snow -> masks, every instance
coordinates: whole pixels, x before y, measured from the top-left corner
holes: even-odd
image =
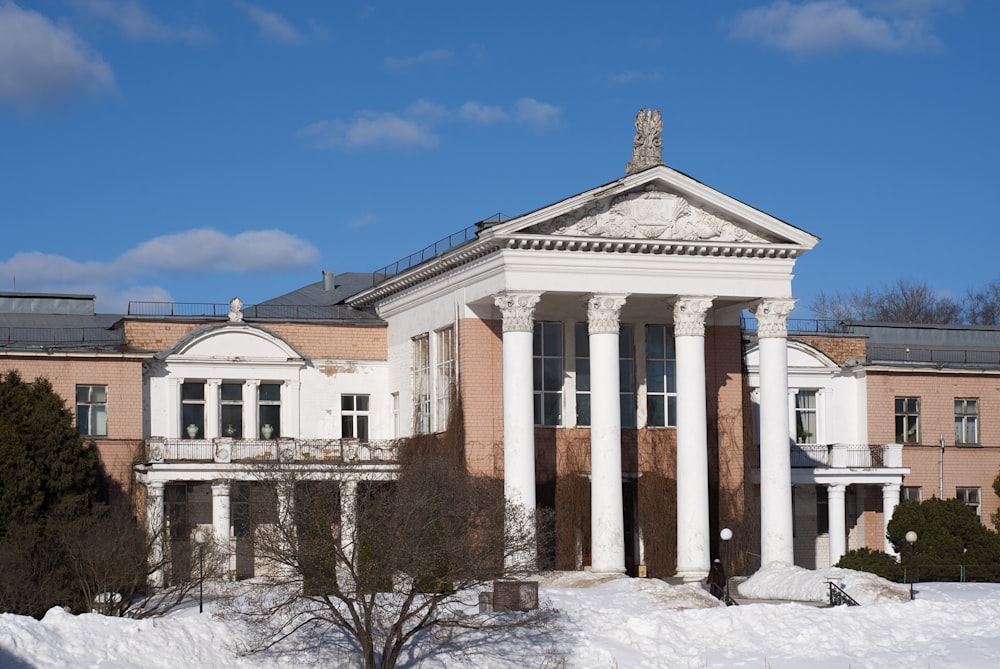
[[[974,669],[1000,666],[1000,584],[920,583],[915,586],[916,599],[910,602],[908,588],[867,574],[841,569],[814,571],[783,565],[768,565],[733,590],[744,604],[726,608],[696,585],[671,585],[659,580],[601,576],[577,571],[539,575],[541,602],[559,611],[547,627],[515,629],[502,633],[469,632],[431,656],[406,657],[400,666],[445,669],[468,667],[491,669],[514,667],[549,668],[744,667],[782,669],[794,667],[913,667]],[[0,614],[0,667],[15,669],[81,667],[107,669],[199,667],[204,669],[327,666],[353,666],[331,644],[291,643],[260,655],[241,655],[238,650],[248,634],[239,621],[223,618],[213,591],[205,602],[206,613],[199,615],[197,599],[161,617],[142,620],[110,618],[94,614],[73,616],[55,607],[41,621],[11,614]],[[862,606],[822,607],[830,579],[839,584]]]

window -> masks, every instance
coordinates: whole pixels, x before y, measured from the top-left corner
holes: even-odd
[[[369,395],[342,395],[341,406],[342,438],[352,438],[364,441],[368,441],[369,411]]]
[[[562,327],[561,322],[535,322],[533,334],[534,417],[535,425],[558,426],[562,423],[563,348]]]
[[[231,486],[231,520],[233,536],[239,538],[250,536],[252,531],[251,506],[251,484],[246,482],[233,482]]]
[[[799,390],[795,396],[795,412],[796,444],[817,444],[817,394],[815,390]]]
[[[897,397],[895,401],[895,442],[903,444],[916,444],[920,442],[919,427],[919,398]]]
[[[243,382],[222,382],[220,389],[220,410],[221,432],[223,436],[239,439],[243,439]]]
[[[676,376],[676,356],[672,328],[662,325],[646,325],[647,421],[648,426],[676,426],[676,403],[677,399]]]
[[[955,444],[978,444],[978,400],[970,398],[957,398],[954,400],[955,414]]]
[[[919,502],[921,501],[921,486],[901,486],[900,493],[900,501],[902,502],[906,501]]]
[[[436,355],[434,384],[436,413],[435,420],[438,431],[445,431],[448,426],[449,412],[453,390],[455,365],[454,356],[454,329],[450,327],[436,332]]]
[[[633,342],[634,327],[630,324],[621,324],[619,335],[619,368],[621,427],[635,427],[635,366]],[[587,323],[575,323],[575,353],[577,426],[590,426],[590,389],[589,327]]]
[[[166,524],[165,530],[168,537],[172,539],[186,539],[188,534],[187,523],[187,486],[183,483],[169,483],[164,486],[164,520]]]
[[[397,438],[400,436],[399,421],[400,400],[398,392],[391,394],[393,438]]]
[[[78,430],[83,436],[107,436],[107,385],[76,385],[76,418]]]
[[[828,487],[824,485],[815,486],[817,519],[817,534],[829,534],[829,506]]]
[[[956,490],[956,498],[968,506],[973,507],[978,517],[980,514],[980,487],[958,487]]]
[[[258,387],[258,433],[264,439],[278,439],[281,435],[281,383],[267,383],[261,382]]]
[[[181,409],[182,429],[182,435],[189,439],[204,438],[205,432],[205,383],[200,381],[196,382],[185,381],[181,386],[181,397],[182,405]]]
[[[430,361],[429,334],[424,334],[413,339],[413,359],[412,363],[414,408],[414,429],[416,433],[421,434],[431,433],[431,414]]]

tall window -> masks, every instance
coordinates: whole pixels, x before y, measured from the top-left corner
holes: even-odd
[[[455,360],[454,329],[450,327],[436,332],[435,365],[435,374],[434,383],[437,431],[443,431],[447,429],[451,401],[454,383]]]
[[[647,426],[676,426],[676,403],[677,399],[676,376],[676,355],[672,328],[662,325],[646,325],[646,332],[647,419]]]
[[[76,418],[78,430],[83,436],[107,436],[107,385],[76,385]]]
[[[796,444],[817,444],[817,395],[815,390],[799,390],[795,396],[795,410]]]
[[[258,434],[265,439],[276,439],[281,436],[281,383],[267,383],[261,382],[258,387]]]
[[[562,392],[563,378],[563,349],[562,326],[561,322],[550,322],[536,321],[534,325],[533,340],[534,411],[535,425],[552,426],[561,425]]]
[[[896,397],[895,402],[895,442],[903,444],[920,444],[919,425],[919,398],[905,397]]]
[[[166,525],[165,529],[168,536],[172,539],[186,539],[188,534],[187,517],[187,486],[183,483],[169,483],[164,486],[164,520]]]
[[[182,435],[189,439],[204,438],[205,434],[205,383],[200,381],[194,382],[185,381],[181,386],[181,401]]]
[[[827,486],[823,485],[815,486],[817,517],[817,534],[829,534],[829,499]]]
[[[974,509],[978,517],[981,511],[980,504],[981,497],[980,494],[981,489],[978,487],[958,487],[956,490],[956,498]]]
[[[369,395],[342,395],[341,404],[342,438],[356,438],[362,441],[367,441],[369,434]]]
[[[955,444],[978,444],[978,400],[970,398],[957,398],[954,400],[955,414]]]
[[[429,334],[424,334],[413,339],[412,344],[413,358],[412,362],[414,410],[414,429],[416,433],[421,434],[431,433],[431,402],[430,349]]]
[[[252,532],[251,499],[252,486],[247,482],[233,482],[231,486],[231,520],[233,537],[249,537]]]
[[[243,439],[243,382],[223,382],[220,387],[220,409],[221,431],[222,436]]]
[[[619,368],[621,427],[635,427],[635,365],[633,341],[634,329],[631,324],[621,324],[619,334]],[[590,378],[589,328],[587,323],[577,322],[575,326],[575,361],[577,426],[590,426],[591,391]]]

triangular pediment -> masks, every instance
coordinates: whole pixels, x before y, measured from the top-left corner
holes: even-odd
[[[814,236],[710,188],[666,166],[660,165],[585,193],[567,199],[496,226],[491,232],[496,236],[527,235],[578,238],[599,238],[642,241],[665,241],[768,245],[792,245],[808,249],[819,241]]]

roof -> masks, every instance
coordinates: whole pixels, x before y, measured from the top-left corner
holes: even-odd
[[[280,296],[261,302],[256,306],[296,305],[307,306],[327,306],[343,304],[345,300],[353,295],[369,288],[374,284],[374,274],[370,273],[349,272],[340,274],[332,275],[333,286],[328,288],[326,279],[305,286]]]

